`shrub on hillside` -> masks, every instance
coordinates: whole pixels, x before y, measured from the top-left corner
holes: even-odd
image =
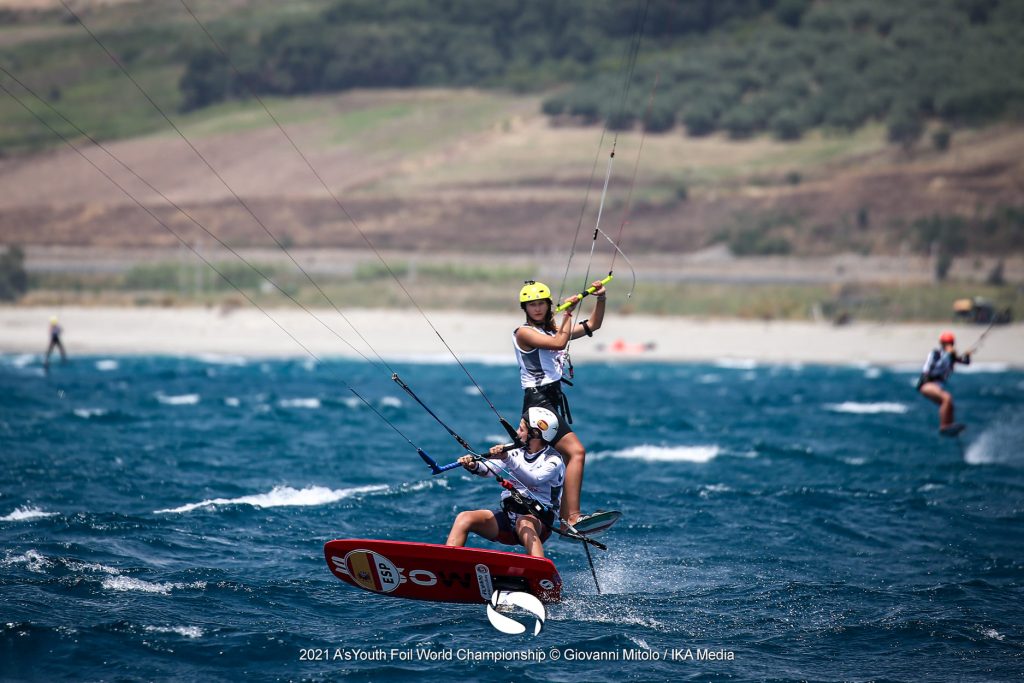
[[[676,121],[676,112],[674,108],[671,104],[660,104],[656,100],[648,112],[645,113],[643,121],[644,129],[649,132],[664,132],[674,128]]]
[[[28,278],[24,266],[24,252],[20,246],[12,245],[0,256],[0,301],[13,301],[18,299],[26,293],[28,288]]]

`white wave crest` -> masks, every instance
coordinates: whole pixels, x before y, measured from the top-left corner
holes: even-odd
[[[113,371],[119,369],[119,362],[115,360],[109,359],[105,359],[103,360],[98,360],[95,364],[96,369],[100,371]]]
[[[1009,421],[1001,422],[988,428],[974,441],[967,448],[964,455],[964,459],[967,464],[974,465],[1003,464],[1020,466],[1024,464],[1024,456],[1021,452],[1019,445],[1024,441],[1024,422],[1015,417]]]
[[[1009,369],[1009,365],[1005,363],[995,362],[975,362],[968,365],[959,365],[956,369],[957,373],[971,374],[988,373],[1006,373]]]
[[[145,630],[149,632],[160,633],[173,633],[184,637],[196,639],[201,637],[205,634],[200,627],[194,626],[164,627],[158,626],[144,626]]]
[[[40,573],[53,564],[51,560],[42,555],[34,549],[29,549],[24,555],[14,556],[7,556],[0,562],[0,566],[9,566],[17,564],[24,564],[29,571]]]
[[[380,399],[380,405],[384,407],[389,407],[398,408],[402,406],[402,402],[399,398],[388,396],[386,396]]]
[[[20,368],[24,368],[36,362],[38,358],[33,354],[20,354],[12,357],[10,362],[13,367]]]
[[[277,486],[267,493],[257,494],[230,499],[224,498],[210,499],[170,509],[155,510],[154,514],[169,513],[185,513],[199,508],[226,505],[235,505],[244,504],[262,508],[289,506],[316,506],[328,504],[356,495],[367,493],[374,493],[389,490],[387,485],[369,485],[344,489],[331,489],[320,486],[315,486],[299,489],[286,486]]]
[[[123,592],[136,592],[153,593],[167,595],[173,590],[190,589],[205,589],[206,582],[181,583],[163,582],[149,582],[131,577],[118,575],[103,580],[101,586],[106,589]]]
[[[321,406],[321,402],[319,398],[294,398],[292,399],[281,399],[278,403],[279,407],[286,408],[319,409]]]
[[[648,462],[681,462],[704,463],[709,461],[719,455],[720,449],[717,445],[699,446],[663,446],[641,445],[622,450],[603,453],[595,453],[593,457],[599,459],[610,457],[642,460]]]
[[[225,405],[232,407],[236,407],[240,406],[240,399],[236,397],[226,397],[224,400]]]
[[[195,359],[201,362],[215,365],[244,366],[248,364],[249,360],[242,356],[233,355],[211,354],[199,354],[195,356]]]
[[[713,364],[717,367],[727,369],[732,369],[751,370],[757,368],[758,364],[755,360],[751,359],[724,358],[716,360]]]
[[[75,571],[80,571],[97,572],[112,575],[118,575],[121,573],[118,569],[95,563],[81,562],[74,560],[63,560],[68,569]]]
[[[824,409],[834,412],[856,414],[876,414],[885,413],[902,414],[907,412],[908,408],[905,404],[894,402],[871,402],[865,403],[848,401],[838,404],[826,404]]]
[[[99,417],[107,414],[109,412],[105,409],[99,408],[78,408],[73,410],[73,414],[83,419],[88,419],[94,417]]]
[[[158,392],[155,396],[160,403],[167,405],[194,405],[199,403],[200,399],[200,394],[188,394],[169,396]]]
[[[54,512],[47,512],[35,507],[22,506],[17,508],[12,512],[6,516],[0,517],[0,521],[6,522],[21,521],[50,517],[59,514]]]

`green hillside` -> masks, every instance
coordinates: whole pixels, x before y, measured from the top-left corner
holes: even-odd
[[[242,3],[190,1],[86,6],[80,17],[164,109],[186,112],[255,93],[284,96],[371,87],[475,86],[538,92],[560,89],[543,103],[544,111],[563,122],[628,128],[640,121],[652,131],[683,127],[692,136],[722,130],[739,139],[767,130],[782,140],[796,139],[812,128],[851,131],[871,122],[885,122],[893,142],[910,143],[925,131],[925,121],[943,121],[949,128],[1019,117],[1024,108],[1024,6],[1020,0],[711,0],[490,0],[305,0],[283,3],[258,0]],[[99,138],[125,137],[159,128],[159,116],[139,95],[75,19],[62,9],[46,12],[6,12],[0,36],[0,62],[3,68]],[[9,97],[0,100],[0,150],[32,149],[54,144],[34,119]],[[230,66],[186,10],[187,5],[232,58]],[[21,88],[4,74],[3,85],[22,96]],[[648,111],[655,78],[660,85]]]

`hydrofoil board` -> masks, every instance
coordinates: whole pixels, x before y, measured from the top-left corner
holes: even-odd
[[[340,539],[327,542],[324,547],[325,559],[332,573],[343,582],[374,593],[396,597],[442,602],[469,603],[488,603],[494,590],[523,591],[534,595],[543,602],[551,603],[560,601],[561,578],[551,560],[518,553],[420,543],[365,539]]]

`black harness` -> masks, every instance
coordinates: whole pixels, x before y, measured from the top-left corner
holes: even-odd
[[[564,378],[558,381],[536,387],[530,387],[523,389],[527,395],[527,404],[530,396],[538,396],[542,397],[555,408],[555,412],[560,418],[564,418],[567,424],[572,424],[572,417],[567,397],[561,388],[561,383],[565,383],[572,387],[572,383]]]
[[[507,481],[502,479],[501,484],[512,494],[502,500],[501,507],[505,512],[520,515],[534,515],[547,527],[554,527],[554,509],[547,508],[537,501],[524,496],[512,486],[506,485]]]

